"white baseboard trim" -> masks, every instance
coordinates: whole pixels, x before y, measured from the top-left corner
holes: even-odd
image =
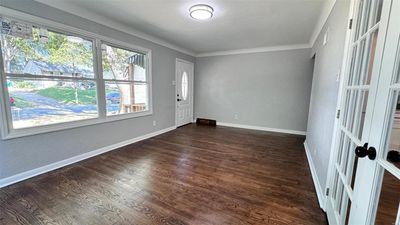
[[[326,197],[319,181],[316,171],[315,166],[313,162],[311,157],[311,153],[307,143],[305,140],[304,145],[304,146],[307,158],[313,181],[317,195],[319,203],[321,209],[325,211],[326,199]]]
[[[76,156],[47,165],[27,171],[8,177],[0,179],[0,188],[25,180],[44,173],[52,171],[57,169],[92,157],[114,150],[127,145],[159,135],[171,131],[177,128],[173,126],[137,137],[124,141],[114,144]]]
[[[222,126],[238,128],[256,130],[272,132],[289,134],[302,135],[306,135],[306,133],[305,131],[301,131],[284,129],[273,128],[257,126],[246,125],[229,123],[221,122],[217,122],[218,127],[219,126]]]

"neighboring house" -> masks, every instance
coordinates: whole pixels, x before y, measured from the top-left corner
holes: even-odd
[[[42,62],[34,60],[30,60],[25,66],[23,72],[28,74],[39,75],[63,75],[67,76],[84,77],[93,77],[93,71],[89,70],[88,68],[84,68],[80,66],[75,66],[75,67],[63,65],[54,64],[45,62]]]
[[[38,61],[34,60],[30,60],[25,66],[23,72],[27,74],[38,75],[46,75],[50,76],[55,75],[63,75],[67,77],[93,77],[93,71],[89,70],[89,69],[78,66],[73,67],[71,66],[61,65]],[[37,88],[46,88],[54,86],[57,84],[57,81],[40,81],[36,83],[38,84]]]

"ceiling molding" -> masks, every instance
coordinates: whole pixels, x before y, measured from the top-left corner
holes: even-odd
[[[309,44],[312,48],[313,46],[324,26],[337,0],[327,0],[325,3],[320,15],[320,16],[311,36],[309,43]]]
[[[81,8],[75,7],[71,4],[67,4],[68,1],[62,2],[64,1],[58,1],[59,5],[58,7],[51,5],[46,3],[48,2],[44,0],[35,0],[35,1],[63,11],[69,13],[76,15],[83,18],[111,28],[120,31],[137,37],[174,50],[191,56],[195,56],[194,52],[181,47],[161,39],[161,38],[156,37],[137,30],[133,28],[114,21],[97,14]]]
[[[212,52],[197,54],[196,57],[203,57],[216,56],[233,55],[242,54],[257,53],[266,52],[283,51],[290,50],[303,49],[307,49],[312,47],[308,44],[299,44],[295,45],[288,45],[272,46],[255,48],[239,49],[235,50],[221,51]]]

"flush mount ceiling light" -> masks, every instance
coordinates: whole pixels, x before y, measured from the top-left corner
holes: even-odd
[[[208,5],[202,4],[191,6],[189,10],[190,14],[191,17],[198,20],[205,20],[210,19],[213,15],[213,11],[214,11],[212,7]]]

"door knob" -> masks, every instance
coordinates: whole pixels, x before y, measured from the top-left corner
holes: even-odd
[[[359,158],[363,158],[367,155],[370,160],[374,160],[376,157],[376,149],[373,147],[372,146],[368,148],[368,143],[365,143],[364,146],[360,146],[356,147],[355,152],[356,156],[361,157]]]

